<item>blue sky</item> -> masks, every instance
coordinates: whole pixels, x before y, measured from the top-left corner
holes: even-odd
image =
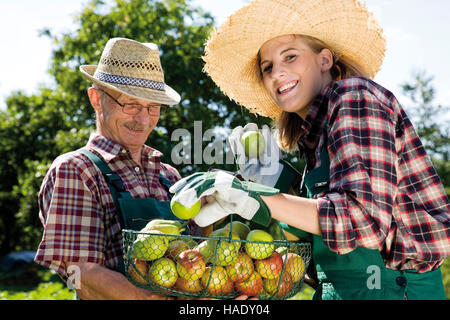
[[[407,109],[409,101],[400,93],[400,84],[410,79],[412,70],[424,70],[430,75],[434,76],[433,84],[436,90],[436,103],[450,106],[450,16],[450,0],[366,0],[366,6],[374,13],[384,30],[387,41],[387,52],[382,68],[375,80],[393,92]],[[0,26],[3,44],[0,53],[0,107],[5,108],[5,99],[12,90],[22,90],[29,94],[36,93],[40,84],[50,83],[50,79],[46,73],[51,55],[51,43],[47,38],[38,36],[38,30],[48,26],[55,31],[71,30],[73,15],[80,11],[88,1],[82,0],[18,0],[12,1],[0,0],[0,11],[2,15]],[[213,14],[219,24],[231,13],[245,4],[247,0],[193,0],[194,4],[202,7]]]

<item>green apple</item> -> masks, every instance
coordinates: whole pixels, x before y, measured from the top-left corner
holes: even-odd
[[[175,262],[170,259],[164,257],[159,259],[155,260],[151,266],[148,272],[148,277],[152,282],[165,287],[169,288],[173,286],[176,282],[178,278]]]
[[[210,253],[208,261],[212,263],[214,260],[216,250],[217,248],[216,259],[215,264],[222,266],[227,266],[233,263],[238,257],[238,255],[241,244],[239,241],[233,241],[234,240],[240,240],[239,236],[235,232],[231,232],[231,241],[227,241],[230,236],[230,230],[223,228],[214,231],[208,236],[211,238],[219,238],[222,240],[211,239],[207,240],[208,244],[208,248]]]
[[[253,242],[246,242],[245,247],[247,253],[251,258],[256,259],[264,259],[269,257],[275,249],[275,245],[273,243],[274,239],[270,234],[262,230],[256,229],[251,231],[250,232],[245,240],[250,241],[255,241]],[[253,243],[256,242],[268,242],[267,244],[263,243]]]
[[[155,260],[161,258],[165,253],[168,248],[169,244],[169,240],[167,236],[161,236],[158,234],[165,235],[161,231],[153,230],[152,233],[154,234],[139,234],[133,244],[132,255],[131,253],[132,258],[147,261]]]
[[[260,132],[258,131],[248,131],[243,134],[241,138],[241,142],[244,147],[245,155],[250,158],[255,158],[261,155],[264,151],[265,147],[265,143],[264,138]]]
[[[199,212],[201,208],[201,201],[199,200],[192,206],[188,208],[179,202],[174,200],[174,198],[172,198],[170,205],[171,209],[175,216],[181,219],[186,220],[190,219],[196,216]]]
[[[247,236],[250,231],[250,230],[249,226],[242,222],[238,221],[233,221],[232,223],[228,223],[224,228],[224,229],[228,229],[234,231],[232,232],[236,232],[240,239],[246,239]]]

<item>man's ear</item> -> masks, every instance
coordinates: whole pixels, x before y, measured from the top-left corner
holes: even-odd
[[[90,102],[92,106],[96,111],[100,111],[102,107],[101,104],[101,95],[99,91],[93,87],[90,87],[88,90],[88,95]]]
[[[319,53],[320,57],[321,61],[320,59],[321,64],[322,72],[326,72],[330,70],[332,68],[333,64],[333,55],[330,50],[325,48]]]

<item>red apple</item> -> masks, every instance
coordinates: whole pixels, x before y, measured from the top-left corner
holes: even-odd
[[[176,260],[179,254],[184,251],[190,249],[189,245],[186,242],[182,240],[174,240],[170,242],[169,243],[169,244],[165,254],[166,254],[166,256],[172,259]]]
[[[177,266],[176,266],[179,276],[187,280],[193,281],[198,280],[202,277],[205,272],[206,268],[206,262],[201,253],[196,250],[190,249],[182,252],[178,255],[177,260]]]
[[[234,284],[235,290],[244,295],[246,295],[250,297],[256,297],[262,293],[263,289],[263,281],[261,276],[255,271],[254,271],[246,281],[238,282]]]
[[[201,277],[201,282],[204,288],[206,288],[207,292],[212,295],[229,295],[233,293],[233,285],[229,278],[225,269],[221,266],[216,265],[213,270],[211,266],[207,267],[205,272],[202,278]],[[209,280],[210,276],[212,278]]]
[[[238,257],[232,264],[226,267],[227,274],[232,282],[241,282],[247,280],[254,271],[254,267],[252,259],[244,252],[239,252]]]
[[[148,276],[147,275],[148,270],[148,266],[146,262],[141,260],[135,259],[134,260],[134,265],[130,264],[128,269],[128,273],[132,280],[140,284],[148,284],[148,282],[144,277]]]
[[[265,290],[268,294],[277,298],[282,298],[286,296],[289,292],[290,291],[293,284],[293,282],[290,275],[286,272],[285,271],[282,277],[281,284],[280,281],[281,277],[280,277],[273,279],[264,279],[263,281],[263,285]],[[277,291],[278,288],[278,293]]]
[[[288,253],[282,256],[282,258],[286,266],[285,267],[285,272],[289,273],[291,277],[293,282],[296,282],[301,281],[306,271],[305,264],[305,262],[301,256],[297,254],[293,253]]]
[[[179,277],[176,282],[174,287],[178,290],[185,292],[192,293],[197,293],[201,292],[203,288],[200,282],[200,280],[187,280],[181,277]]]
[[[283,261],[279,253],[275,251],[270,255],[272,256],[269,257],[264,259],[256,260],[256,269],[258,272],[263,278],[270,279],[278,278],[280,276],[283,266]]]

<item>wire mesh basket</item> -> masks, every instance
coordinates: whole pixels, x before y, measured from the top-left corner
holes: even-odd
[[[226,228],[222,228],[211,233],[208,237],[172,234],[166,234],[153,230],[149,232],[126,230],[122,230],[125,271],[128,280],[137,286],[170,296],[182,296],[192,298],[209,298],[230,299],[242,295],[257,297],[261,299],[286,299],[293,296],[301,290],[303,280],[311,258],[311,244],[307,242],[294,242],[286,240],[260,241],[241,240],[237,232]],[[251,232],[263,235],[265,231],[261,230],[252,230]]]

